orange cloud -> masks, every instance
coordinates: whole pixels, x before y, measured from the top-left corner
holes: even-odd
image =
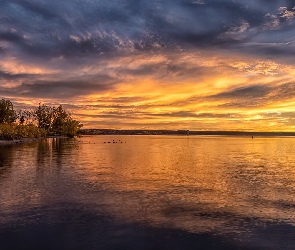
[[[16,102],[17,107],[35,105],[41,101],[50,105],[59,104],[68,105],[74,116],[88,127],[125,129],[127,128],[211,130],[237,130],[280,131],[293,129],[292,119],[282,115],[294,111],[293,87],[294,69],[292,65],[288,65],[262,58],[247,58],[236,53],[228,54],[216,50],[206,51],[198,51],[162,53],[154,55],[127,55],[116,58],[93,58],[91,62],[78,64],[73,66],[69,60],[62,58],[48,62],[48,65],[39,66],[37,63],[25,64],[14,58],[0,62],[1,70],[12,76],[3,81],[2,88],[9,93]],[[57,95],[34,97],[34,101],[28,101],[28,96],[35,91],[50,87],[53,82],[55,89],[58,85],[65,91],[75,88],[76,94],[70,95],[65,99]],[[25,73],[38,76],[38,83],[32,75],[25,86],[23,77],[11,77]],[[275,117],[267,115],[273,112],[278,112],[282,114]],[[61,62],[66,65],[59,69],[56,64]],[[60,80],[60,84],[55,80],[56,76]],[[19,89],[19,93],[12,93]]]

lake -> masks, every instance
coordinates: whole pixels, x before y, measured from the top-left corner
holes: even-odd
[[[0,145],[0,249],[190,249],[295,249],[295,137],[255,137],[205,136],[109,136],[86,136],[75,139],[46,139],[29,143]]]

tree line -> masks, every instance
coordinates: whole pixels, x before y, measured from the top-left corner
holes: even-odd
[[[35,138],[49,136],[63,136],[74,137],[78,132],[83,125],[78,121],[72,118],[71,114],[63,109],[64,108],[60,105],[57,107],[53,107],[42,104],[40,102],[38,107],[28,110],[23,110],[15,111],[12,102],[9,100],[2,99],[0,102],[0,139],[8,139],[31,138]]]

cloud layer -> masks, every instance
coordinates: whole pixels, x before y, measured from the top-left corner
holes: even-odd
[[[12,99],[17,108],[28,108],[41,102],[53,105],[61,103],[68,108],[88,127],[180,129],[247,130],[294,130],[294,119],[291,114],[295,110],[293,97],[295,89],[294,80],[295,28],[295,1],[253,0],[189,0],[113,1],[75,0],[53,1],[37,0],[2,0],[0,6],[0,98]]]

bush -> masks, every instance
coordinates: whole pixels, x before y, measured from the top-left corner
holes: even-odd
[[[11,140],[25,138],[36,138],[45,137],[46,135],[46,131],[33,125],[26,125],[6,124],[0,124],[0,139],[3,140]]]
[[[65,135],[69,137],[74,137],[78,132],[83,125],[79,122],[73,119],[70,114],[63,109],[61,105],[57,107],[57,108],[39,104],[39,107],[33,111],[27,110],[20,110],[17,114],[13,108],[13,104],[8,100],[2,99],[0,102],[0,140],[10,140],[24,138],[35,138],[46,137],[47,134],[56,136],[57,135]],[[18,119],[18,124],[14,123]]]

